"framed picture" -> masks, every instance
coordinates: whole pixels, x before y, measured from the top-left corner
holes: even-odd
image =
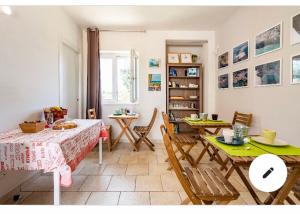
[[[249,41],[247,41],[233,48],[233,64],[244,61],[249,59]]]
[[[229,88],[229,74],[227,73],[228,74],[223,74],[218,76],[218,88],[221,89],[225,89]]]
[[[300,43],[300,11],[299,13],[291,18],[291,33],[290,31],[291,39],[291,44],[295,44]]]
[[[152,58],[148,60],[148,64],[149,68],[159,68],[160,66],[160,59],[159,59]]]
[[[229,64],[229,53],[228,51],[222,54],[223,55],[218,56],[218,67],[219,69],[227,67]]]
[[[255,76],[254,80],[255,82],[255,86],[263,86],[280,85],[281,83],[281,60],[278,60],[274,61],[259,65],[255,66]]]
[[[148,91],[161,91],[161,74],[148,74]]]
[[[233,80],[233,88],[239,88],[248,87],[248,68],[247,68],[233,72],[233,76],[232,74]]]
[[[192,63],[192,54],[188,53],[181,53],[180,55],[180,59],[181,63]]]
[[[168,63],[179,63],[179,54],[175,53],[168,53]]]
[[[255,39],[255,56],[259,56],[276,50],[280,49],[282,45],[282,23],[280,23],[263,32],[257,35]]]
[[[191,77],[195,77],[199,76],[199,69],[197,68],[187,68],[187,72],[186,76]]]
[[[291,57],[291,84],[300,84],[300,54],[296,55],[295,55]]]

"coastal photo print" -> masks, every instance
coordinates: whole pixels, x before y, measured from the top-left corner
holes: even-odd
[[[246,60],[250,59],[249,58],[249,42],[247,41],[233,48],[233,64]]]
[[[228,74],[223,74],[218,76],[218,88],[221,89],[227,89],[229,86],[229,74],[227,73]]]
[[[161,74],[148,74],[148,91],[161,91]]]
[[[224,68],[228,66],[229,64],[229,52],[225,52],[225,53],[219,56],[218,57],[218,69]]]
[[[149,68],[159,68],[160,66],[160,59],[152,58],[148,60],[148,64]]]
[[[300,43],[300,13],[292,17],[291,24],[291,44],[295,44]]]
[[[275,61],[259,65],[255,66],[255,86],[263,86],[280,85],[281,83],[281,60],[276,60],[278,61]]]
[[[247,87],[248,85],[248,68],[247,68],[233,72],[233,88],[238,88]]]
[[[298,55],[292,56],[292,65],[291,82],[293,84],[300,84],[300,54]]]
[[[265,54],[276,50],[281,48],[281,23],[257,35],[255,41],[255,56],[257,56]]]

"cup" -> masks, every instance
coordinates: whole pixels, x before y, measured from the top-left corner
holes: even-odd
[[[273,143],[276,137],[276,131],[267,129],[264,129],[262,134],[266,143],[270,144],[274,144]]]
[[[237,124],[233,126],[234,134],[234,138],[239,141],[243,141],[245,137],[246,138],[248,135],[248,133],[249,127],[245,126],[246,125]]]
[[[198,115],[196,114],[191,114],[191,119],[194,120],[198,119]]]
[[[212,114],[212,120],[218,120],[218,114]]]
[[[225,129],[222,131],[222,135],[223,133],[225,143],[232,143],[234,134],[233,130],[229,129]]]
[[[208,114],[206,113],[201,113],[201,119],[204,121],[206,121],[208,117]]]

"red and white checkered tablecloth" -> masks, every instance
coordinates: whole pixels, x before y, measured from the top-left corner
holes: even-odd
[[[23,133],[19,128],[5,133],[0,133],[0,170],[42,170],[45,172],[52,172],[57,169],[59,169],[61,176],[61,186],[70,186],[72,182],[71,177],[71,171],[73,171],[79,163],[96,145],[99,141],[99,137],[108,137],[102,120],[86,120],[78,119],[73,121],[77,122],[78,127],[70,130],[58,130],[46,129],[40,132],[31,134]]]

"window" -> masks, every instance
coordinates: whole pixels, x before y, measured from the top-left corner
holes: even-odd
[[[134,50],[122,52],[110,52],[104,51],[100,53],[101,79],[101,88],[102,100],[104,104],[120,104],[137,103],[137,79],[138,61],[138,57]]]

